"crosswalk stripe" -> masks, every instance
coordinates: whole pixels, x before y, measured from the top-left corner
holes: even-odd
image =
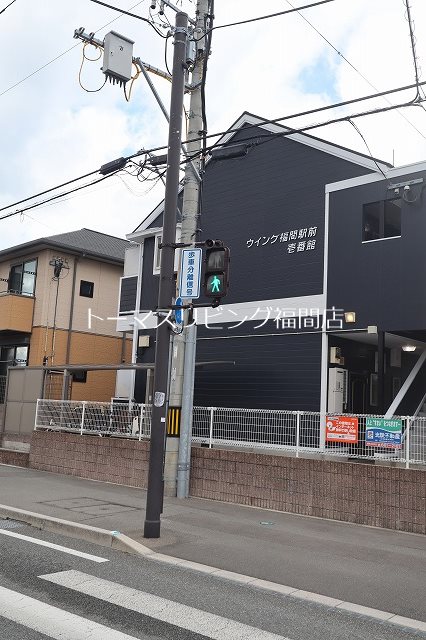
[[[53,583],[91,596],[101,600],[156,619],[161,621],[204,636],[213,640],[289,640],[281,636],[271,633],[210,613],[113,582],[95,577],[75,570],[71,570],[38,576]]]
[[[41,546],[47,547],[59,551],[72,555],[76,556],[99,563],[107,562],[110,560],[83,552],[67,547],[42,540],[7,530],[0,530],[0,535],[3,535],[15,538]]]
[[[56,640],[89,640],[136,640],[136,638],[48,604],[14,591],[0,587],[0,616],[38,632]]]

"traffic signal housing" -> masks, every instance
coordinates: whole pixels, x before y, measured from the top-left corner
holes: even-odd
[[[205,267],[203,285],[205,297],[220,299],[228,293],[229,285],[229,273],[230,253],[229,248],[223,246],[223,242],[218,240],[208,240],[206,243]]]

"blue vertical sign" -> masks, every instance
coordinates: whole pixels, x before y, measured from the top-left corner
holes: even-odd
[[[180,309],[176,309],[175,312],[175,320],[176,324],[181,325],[183,322],[183,310],[182,308]],[[182,297],[178,297],[176,300],[175,304],[177,307],[181,307],[183,303]]]
[[[200,297],[201,268],[202,254],[202,249],[198,248],[194,248],[192,249],[183,249],[181,252],[181,263],[179,289],[180,297],[183,298],[195,299]]]

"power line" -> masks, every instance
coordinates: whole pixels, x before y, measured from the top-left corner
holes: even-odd
[[[297,12],[304,21],[327,43],[349,66],[372,88],[377,92],[380,90],[368,80],[368,79],[353,63],[328,40],[326,36],[296,8]],[[421,136],[426,140],[426,136],[415,126],[413,122],[406,117],[403,113],[398,111],[398,114]],[[292,3],[288,0],[285,1],[293,8],[295,8]],[[392,103],[386,98],[383,99],[390,105]]]
[[[101,1],[102,0],[89,0],[95,3],[106,7],[125,15],[131,16],[149,24],[156,32],[159,35],[163,38],[168,37],[164,35],[159,32],[150,20],[144,17],[116,7]]]
[[[11,2],[5,7],[0,11],[0,15],[6,11],[15,1],[16,3],[16,0],[12,0],[12,2]]]
[[[393,89],[380,92],[366,96],[352,99],[333,104],[320,107],[293,114],[272,119],[259,118],[260,122],[254,125],[247,125],[245,129],[254,128],[267,124],[278,124],[288,120],[329,110],[343,107],[360,102],[377,98],[412,89],[416,89],[417,85],[414,84],[404,86]],[[240,131],[240,128],[232,129],[233,128],[205,136],[208,138],[221,136],[226,134]],[[403,106],[415,106],[415,101],[410,101],[407,103],[403,103]],[[371,113],[379,113],[381,109],[371,110]],[[419,83],[420,87],[426,85],[426,81]],[[398,106],[390,105],[391,109],[398,108]]]
[[[113,172],[115,173],[111,173],[98,179],[77,187],[66,192],[60,193],[40,202],[32,204],[15,211],[0,216],[0,220],[3,220],[12,216],[22,214],[31,209],[36,208],[47,203],[88,187],[103,181],[115,175],[118,171]]]
[[[420,98],[420,74],[419,70],[418,59],[416,51],[416,41],[414,33],[414,23],[411,14],[411,8],[408,0],[403,0],[403,3],[406,8],[406,14],[409,27],[411,47],[414,67],[416,86],[417,84],[417,94]],[[425,95],[423,90],[423,96]]]
[[[259,146],[277,138],[291,136],[300,133],[342,122],[348,122],[352,124],[351,120],[365,116],[388,112],[393,110],[417,105],[412,100],[401,104],[369,110],[359,113],[339,117],[320,123],[315,123],[296,129],[287,129],[282,132],[273,132],[257,135],[253,146]],[[28,210],[44,205],[49,202],[102,181],[119,172],[117,171],[99,179],[54,196],[42,201],[14,211],[0,217],[0,220],[20,214]],[[142,150],[128,157],[127,160],[138,156],[147,154],[168,148],[166,145],[148,150]],[[19,203],[33,199],[39,195],[35,195],[2,208],[0,211],[7,209]],[[226,143],[220,144],[216,143],[206,150],[209,151],[218,146],[226,146]],[[267,124],[266,121],[255,125],[251,125],[246,128],[257,127],[263,124]],[[43,192],[44,194],[62,187],[57,186]],[[82,176],[63,184],[69,184],[83,178]],[[224,133],[241,131],[241,129],[231,129]],[[182,165],[187,162],[192,158],[187,158],[181,162]],[[99,172],[95,171],[83,177],[86,177]],[[221,135],[217,133],[209,137]],[[374,162],[377,164],[376,160],[371,156]]]
[[[197,40],[199,40],[212,31],[215,30],[231,27],[264,20],[292,13],[306,9],[311,8],[329,3],[336,0],[319,0],[319,1],[288,10],[286,10],[253,18],[235,22],[222,25],[218,25],[213,27]]]
[[[4,95],[18,86],[28,79],[30,78],[74,49],[81,45],[79,42],[63,52],[59,54],[54,58],[32,72],[28,75],[23,78],[0,93],[0,97]],[[118,16],[101,27],[94,32],[95,34],[102,30],[120,18],[122,16]],[[130,7],[131,9],[143,3],[146,0],[141,0]]]
[[[273,119],[267,119],[259,118],[260,122],[253,125],[247,125],[244,130],[255,128],[263,125],[280,123],[289,119],[294,119],[302,116],[309,115],[375,98],[390,94],[408,90],[416,87],[416,84],[405,86],[366,96],[293,114]],[[325,122],[308,125],[298,129],[291,128],[283,132],[271,133],[256,136],[257,140],[263,137],[281,137],[303,132],[311,129],[318,128],[339,122],[348,121],[351,119],[385,112],[415,105],[415,101],[409,101],[398,105],[392,105],[385,107],[374,109],[357,114],[339,117]],[[6,206],[0,208],[0,212],[46,194],[84,179],[93,175],[99,172],[99,168],[93,171],[55,186]],[[167,149],[167,145],[162,145],[148,150],[142,149],[124,158],[128,161],[134,158]],[[224,131],[218,132],[197,138],[197,140],[221,136],[227,134],[240,132],[242,128],[231,128]],[[207,151],[220,146],[226,146],[226,143],[214,143]],[[193,158],[189,157],[181,162],[183,164]],[[419,82],[419,86],[424,86],[426,82]],[[90,186],[91,182],[85,186]],[[19,209],[16,213],[20,213]]]

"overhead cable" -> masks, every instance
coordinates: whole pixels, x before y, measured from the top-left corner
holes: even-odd
[[[373,89],[378,93],[379,89],[369,81],[367,77],[340,51],[335,47],[329,39],[309,20],[296,8],[296,10],[304,21],[327,43],[356,73]],[[398,111],[398,114],[421,136],[426,140],[426,136],[416,127],[412,121],[408,119],[404,113]],[[288,0],[286,0],[287,4],[293,8],[295,8],[292,3]],[[383,99],[389,104],[392,103],[386,98]]]
[[[5,7],[0,11],[0,15],[6,11],[10,6],[16,2],[16,0],[12,0],[12,2],[11,2]]]
[[[363,97],[357,98],[339,103],[284,116],[273,119],[267,119],[259,118],[259,122],[255,124],[249,124],[245,127],[245,131],[252,128],[257,128],[262,125],[277,124],[287,120],[322,112],[331,109],[345,106],[378,97],[416,88],[416,84],[412,84]],[[308,125],[298,129],[291,128],[287,131],[274,133],[273,132],[266,134],[268,138],[272,136],[281,136],[291,135],[295,133],[302,133],[307,130],[321,127],[338,122],[347,121],[354,118],[381,113],[404,107],[415,106],[412,100],[398,105],[392,105],[363,112],[359,114],[354,114],[333,119],[325,122],[312,125]],[[33,199],[39,197],[83,179],[99,173],[99,167],[98,169],[50,188],[0,208],[0,212]],[[167,144],[146,150],[142,149],[126,157],[128,161],[139,156],[149,154],[167,149]],[[239,132],[242,128],[231,128],[224,131],[209,134],[206,138],[218,137],[226,134]],[[215,148],[226,144],[216,143],[209,148]],[[420,87],[426,85],[426,81],[419,83]],[[204,136],[202,136],[194,140],[203,140]],[[182,162],[188,161],[193,158],[188,158]],[[263,136],[261,135],[255,137],[258,138]]]
[[[411,46],[414,68],[416,85],[417,85],[417,91],[419,97],[420,95],[420,74],[417,54],[416,51],[416,42],[414,32],[414,22],[411,15],[411,8],[408,0],[403,0],[403,3],[406,9],[406,13],[407,21],[409,25],[410,38]],[[425,96],[423,88],[422,90],[423,96]]]
[[[417,105],[411,101],[400,104],[369,110],[359,113],[334,118],[324,122],[310,124],[300,128],[289,128],[281,132],[270,132],[263,134],[256,135],[256,139],[252,146],[259,146],[278,138],[288,137],[297,134],[302,134],[308,131],[343,122],[350,122],[354,119],[371,115],[388,112],[393,110]],[[19,214],[55,199],[63,197],[75,191],[80,190],[104,180],[117,173],[117,171],[104,176],[97,180],[60,194],[51,197],[41,202],[35,203],[26,207],[18,209],[2,216],[0,220]],[[128,159],[161,150],[166,149],[166,145],[148,150],[142,150],[128,157]],[[3,207],[0,211],[10,208],[18,204],[38,197],[38,195],[34,195],[20,201]],[[215,143],[206,150],[209,151],[220,146],[226,146],[226,143],[221,144]],[[61,188],[57,186],[41,193],[46,193]],[[63,184],[70,184],[84,177],[80,177]],[[182,165],[189,161],[193,158],[188,158],[180,162]],[[98,170],[84,176],[86,177],[99,172]],[[253,127],[261,126],[266,122],[261,122]],[[241,129],[236,129],[231,131],[241,131]],[[373,161],[377,164],[375,158],[372,157]],[[216,136],[220,134],[210,134]]]
[[[81,45],[78,43],[59,54],[54,58],[32,72],[28,75],[23,78],[0,93],[0,97],[4,95],[18,86],[28,79],[30,78],[74,49]],[[120,19],[121,15],[118,16],[97,29],[94,33],[98,33],[117,20]],[[141,4],[145,0],[139,0],[138,2],[130,7],[132,9]]]
[[[336,1],[334,0],[319,0],[319,1],[288,10],[286,10],[253,18],[226,24],[221,25],[217,25],[208,30],[205,34],[196,40],[204,38],[207,34],[214,30],[232,27],[264,20],[293,13],[299,11],[306,9],[315,7]],[[96,1],[98,0],[91,0]]]

